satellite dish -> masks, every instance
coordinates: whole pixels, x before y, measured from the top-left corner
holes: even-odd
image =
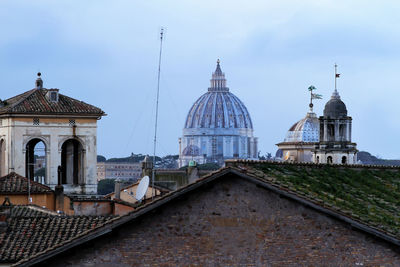
[[[149,184],[149,176],[144,176],[141,180],[137,188],[135,198],[137,199],[135,200],[141,201],[145,195],[147,191]]]

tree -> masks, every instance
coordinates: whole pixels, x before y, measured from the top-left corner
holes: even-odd
[[[114,192],[114,186],[115,180],[113,179],[102,179],[104,180],[100,180],[98,183],[97,193],[100,195],[105,195]]]
[[[106,160],[106,158],[105,157],[101,155],[97,155],[97,162],[105,162]]]

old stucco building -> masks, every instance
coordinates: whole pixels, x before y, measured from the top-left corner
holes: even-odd
[[[45,161],[43,165],[44,183],[53,189],[58,183],[58,166],[61,166],[61,182],[66,193],[86,194],[97,193],[96,165],[97,159],[97,121],[105,114],[101,109],[83,102],[61,94],[59,89],[49,89],[43,88],[43,82],[38,72],[35,88],[1,102],[0,107],[0,177],[14,171],[33,180],[36,174],[37,145],[41,144]]]

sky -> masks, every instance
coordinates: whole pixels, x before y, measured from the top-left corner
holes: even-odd
[[[100,1],[1,0],[0,5],[0,99],[6,99],[33,88],[37,72],[41,71],[45,88],[59,88],[61,93],[102,108],[108,114],[98,122],[98,153],[108,158],[128,156],[132,153],[153,154],[153,145],[160,28],[165,28],[161,69],[157,155],[178,154],[178,139],[181,135],[187,113],[192,105],[209,88],[209,81],[219,58],[230,91],[241,99],[249,111],[253,122],[255,136],[259,138],[259,149],[262,155],[269,152],[274,154],[277,148],[275,144],[282,141],[291,125],[305,116],[308,110],[309,93],[306,88],[313,84],[324,99],[315,101],[314,111],[322,116],[324,106],[334,90],[334,64],[338,63],[338,72],[342,74],[338,82],[338,90],[353,120],[353,139],[359,149],[384,158],[400,159],[397,139],[400,135],[400,74],[400,1],[291,0],[203,1],[174,0],[164,1]]]

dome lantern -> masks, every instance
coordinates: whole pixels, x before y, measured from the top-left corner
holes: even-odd
[[[212,75],[212,79],[210,81],[211,84],[209,89],[207,90],[210,91],[224,91],[228,92],[230,88],[226,87],[226,82],[225,75],[222,71],[220,65],[220,61],[218,58],[217,62],[217,66],[215,71]]]

